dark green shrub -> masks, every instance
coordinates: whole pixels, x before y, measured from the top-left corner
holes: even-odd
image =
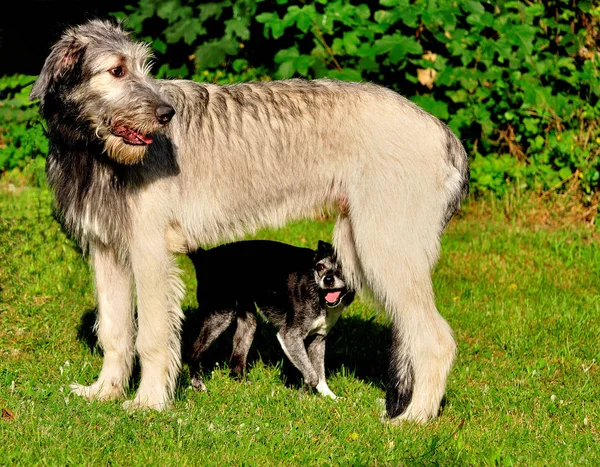
[[[226,82],[299,76],[309,78],[326,77],[377,82],[395,89],[448,123],[464,142],[472,158],[472,192],[501,195],[515,185],[520,189],[560,190],[575,183],[589,203],[600,187],[600,98],[600,9],[594,1],[523,1],[387,0],[364,3],[346,0],[293,2],[286,0],[268,1],[257,0],[200,2],[176,0],[141,0],[117,14],[138,38],[152,42],[157,55],[157,74],[161,77],[184,77],[203,81]]]
[[[0,138],[0,174],[5,171],[17,169],[28,173],[28,181],[39,185],[43,179],[43,164],[48,151],[48,142],[45,136],[43,127],[40,121],[38,106],[30,102],[28,98],[30,86],[36,78],[35,76],[17,75],[13,76],[0,78]]]
[[[474,191],[501,194],[516,182],[523,188],[551,189],[575,180],[589,198],[600,186],[599,144],[600,140],[600,109],[599,42],[600,8],[590,1],[505,1],[493,2],[442,0],[380,0],[378,4],[353,2],[346,0],[297,2],[278,0],[274,3],[255,0],[202,3],[194,2],[140,0],[136,7],[128,7],[127,22],[143,37],[146,25],[158,20],[164,27],[164,33],[154,40],[155,47],[172,60],[164,62],[161,70],[166,75],[200,76],[207,69],[229,70],[231,81],[240,77],[240,71],[251,71],[279,78],[298,76],[310,78],[328,77],[342,79],[375,81],[396,89],[447,122],[463,140],[473,158],[472,177]],[[185,59],[175,64],[177,55]]]

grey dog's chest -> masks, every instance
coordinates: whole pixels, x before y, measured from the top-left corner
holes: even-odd
[[[260,306],[258,308],[263,316],[269,321],[279,328],[286,326],[289,330],[294,328],[306,336],[317,334],[327,335],[333,326],[335,325],[346,306],[341,303],[335,307],[310,306],[315,304],[306,303],[302,306],[298,306],[287,308],[286,307]]]
[[[54,192],[57,210],[60,218],[66,229],[80,242],[81,246],[85,249],[90,242],[97,240],[107,244],[119,245],[125,241],[129,228],[129,211],[125,194],[124,184],[119,181],[111,171],[91,161],[91,157],[87,156],[89,163],[74,167],[65,161],[66,155],[55,152],[50,154],[46,167],[49,184]]]
[[[341,302],[335,307],[325,307],[325,313],[320,315],[312,321],[311,326],[309,330],[308,335],[317,334],[327,335],[333,326],[334,326],[341,315],[345,307]]]

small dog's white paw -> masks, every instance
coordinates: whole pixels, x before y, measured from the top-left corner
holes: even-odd
[[[329,397],[334,400],[338,398],[337,397],[329,388],[326,382],[324,381],[320,381],[317,385],[315,389],[322,395],[328,397]]]
[[[200,392],[207,392],[207,388],[202,379],[198,377],[195,377],[191,379],[191,384],[194,390]]]
[[[115,386],[107,382],[97,381],[91,385],[87,386],[75,383],[70,385],[71,393],[85,398],[89,400],[100,400],[102,401],[115,399],[123,395],[123,391],[119,386]]]

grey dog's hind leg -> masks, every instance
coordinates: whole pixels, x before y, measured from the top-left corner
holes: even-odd
[[[206,391],[206,387],[203,382],[200,376],[200,372],[202,368],[202,361],[204,354],[215,340],[228,328],[235,315],[235,310],[232,309],[228,310],[220,310],[216,312],[209,312],[204,318],[199,334],[192,347],[189,362],[189,367],[192,387],[196,390]]]
[[[230,372],[233,377],[241,378],[246,370],[247,358],[254,336],[257,326],[257,319],[253,304],[237,312],[237,326],[233,341],[233,348],[229,363],[230,367]]]

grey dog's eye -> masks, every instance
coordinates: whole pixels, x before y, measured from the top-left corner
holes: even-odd
[[[112,75],[116,77],[120,77],[124,76],[125,72],[125,71],[122,66],[118,66],[114,68],[109,70],[109,71]]]
[[[316,268],[318,272],[321,272],[325,270],[326,268],[326,266],[321,263],[320,263],[318,264],[317,264]]]

